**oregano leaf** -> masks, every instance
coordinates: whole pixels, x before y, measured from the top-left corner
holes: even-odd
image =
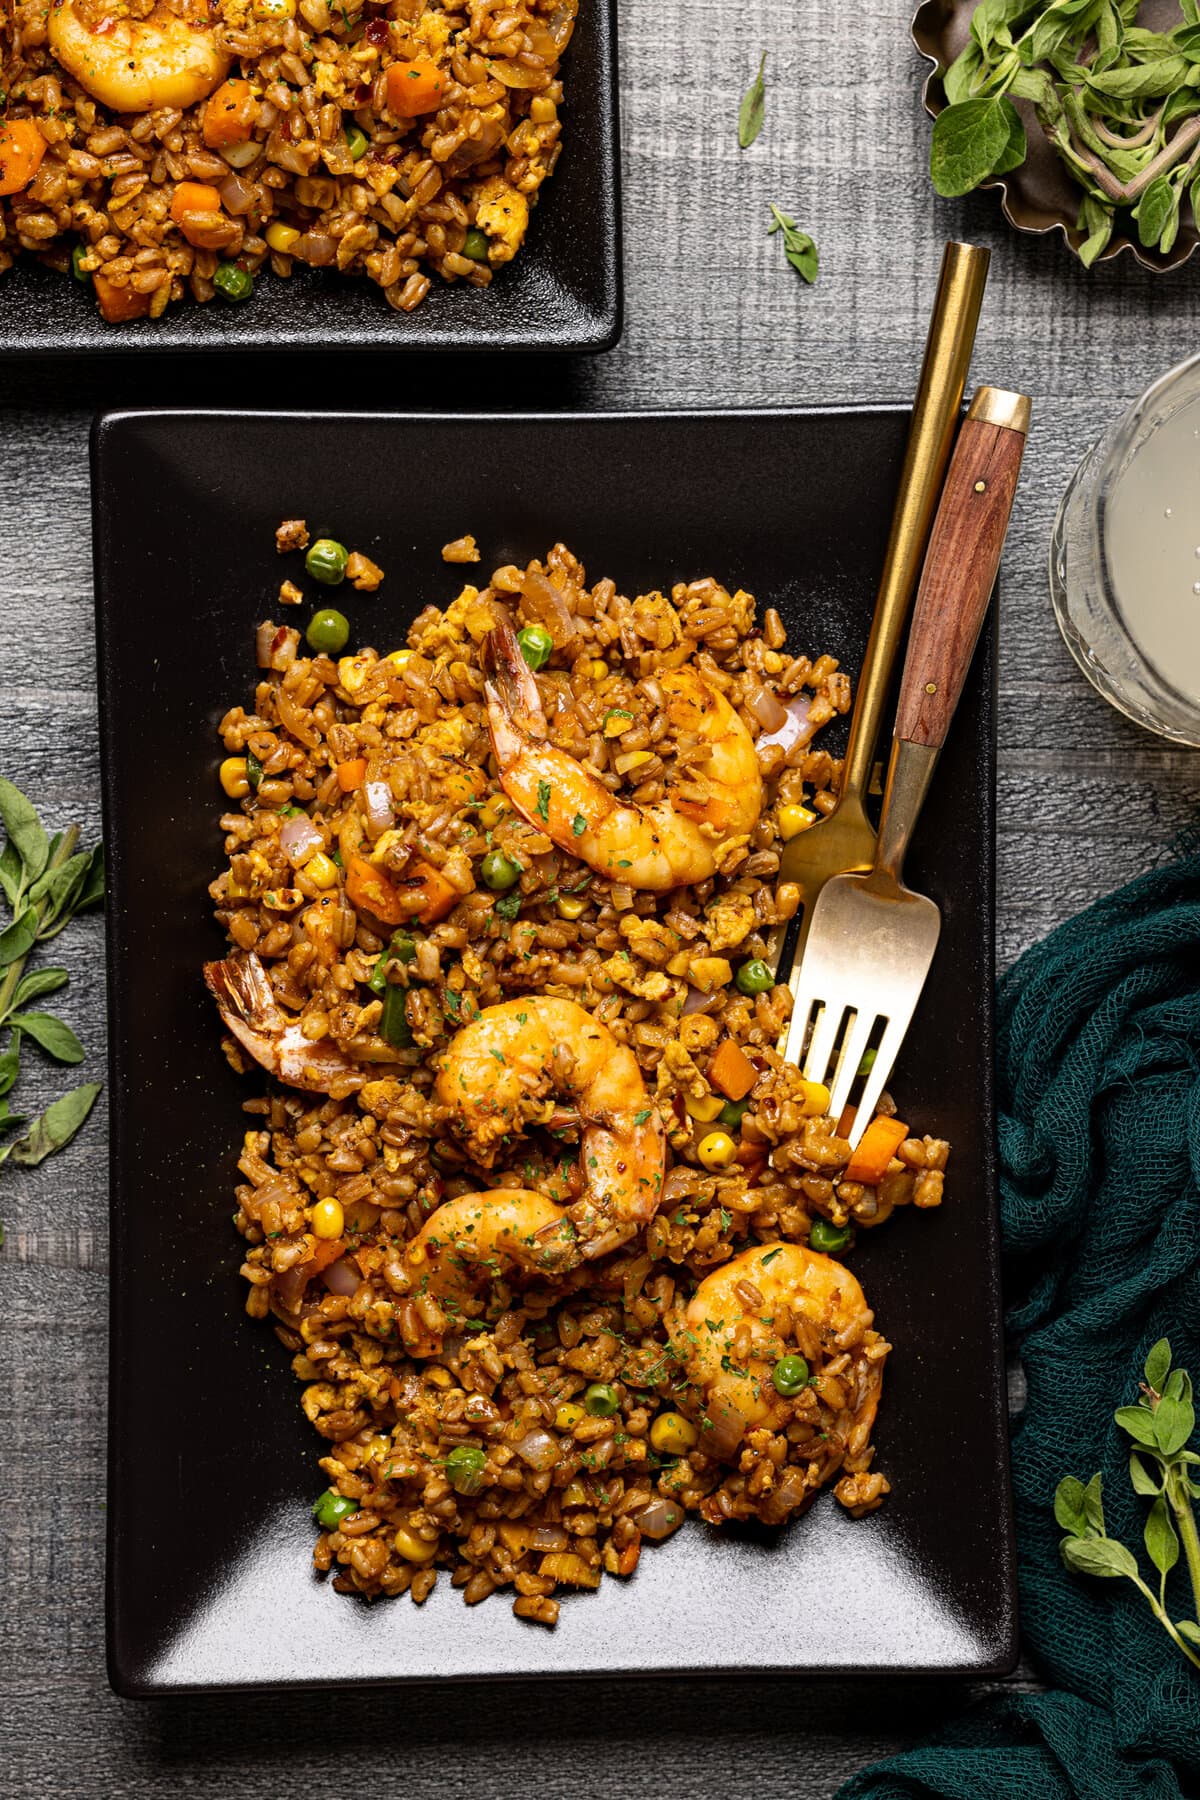
[[[1076,1477],[1068,1476],[1059,1482],[1054,1501],[1054,1516],[1057,1523],[1066,1531],[1076,1537],[1087,1536],[1088,1521],[1084,1503],[1084,1486]]]
[[[1157,1483],[1136,1452],[1131,1452],[1129,1458],[1129,1474],[1134,1491],[1143,1496],[1153,1496],[1161,1493],[1161,1483]]]
[[[931,143],[930,160],[931,180],[937,192],[945,198],[958,197],[974,189],[992,174],[1012,142],[1012,119],[1016,112],[1011,102],[1002,96],[966,100],[947,107],[935,121]]]
[[[1079,1573],[1108,1578],[1124,1576],[1137,1576],[1137,1563],[1131,1552],[1117,1540],[1101,1537],[1078,1538],[1069,1536],[1060,1544],[1060,1553],[1066,1566]]]
[[[73,1065],[82,1061],[85,1054],[83,1047],[73,1030],[64,1022],[49,1013],[25,1012],[13,1016],[10,1021],[12,1026],[30,1037],[46,1052],[60,1062]]]
[[[65,1147],[75,1136],[86,1120],[101,1089],[99,1083],[86,1083],[72,1090],[55,1102],[36,1118],[26,1134],[0,1152],[0,1160],[10,1156],[14,1163],[29,1167],[38,1165],[51,1154]]]
[[[742,99],[739,111],[738,128],[738,141],[741,148],[746,149],[755,141],[763,126],[765,111],[765,95],[764,72],[767,52],[763,51],[758,72]]]
[[[1126,1405],[1117,1409],[1114,1414],[1115,1422],[1139,1443],[1148,1447],[1157,1447],[1158,1439],[1153,1417],[1147,1408],[1137,1405]]]
[[[1146,1358],[1144,1366],[1145,1383],[1157,1392],[1161,1393],[1171,1368],[1171,1348],[1168,1338],[1161,1338],[1153,1345]]]
[[[1178,1537],[1173,1524],[1165,1497],[1160,1494],[1149,1511],[1144,1528],[1144,1542],[1152,1563],[1162,1573],[1168,1573],[1178,1560],[1180,1547]]]
[[[28,880],[35,881],[45,868],[50,854],[48,838],[36,810],[23,793],[10,782],[0,776],[0,818],[6,829],[9,841],[14,847],[21,860]]]

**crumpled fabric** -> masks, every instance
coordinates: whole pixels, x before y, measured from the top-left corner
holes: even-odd
[[[997,1019],[1001,1220],[1008,1332],[1024,1366],[1028,1396],[1012,1432],[1022,1646],[1049,1692],[1004,1694],[961,1716],[936,1739],[859,1773],[840,1789],[836,1800],[1165,1800],[1200,1793],[1200,1674],[1182,1657],[1130,1581],[1073,1576],[1061,1563],[1052,1496],[1062,1476],[1103,1473],[1107,1532],[1136,1551],[1144,1580],[1158,1588],[1141,1536],[1149,1502],[1133,1494],[1127,1473],[1129,1440],[1112,1421],[1115,1406],[1134,1401],[1146,1353],[1164,1335],[1200,1389],[1200,855],[1145,874],[1062,926],[1023,956],[999,986]],[[1195,1616],[1183,1557],[1168,1578],[1168,1606],[1174,1618]]]

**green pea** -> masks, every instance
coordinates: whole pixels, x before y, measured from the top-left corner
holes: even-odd
[[[866,1077],[874,1066],[877,1056],[877,1049],[870,1048],[864,1053],[857,1071],[857,1077]]]
[[[355,123],[351,123],[346,126],[345,132],[346,142],[352,161],[358,162],[366,152],[369,147],[370,141],[365,132]]]
[[[588,1387],[583,1396],[583,1405],[586,1412],[593,1417],[610,1417],[619,1410],[620,1402],[619,1394],[614,1386],[608,1383],[594,1383]]]
[[[343,581],[349,554],[345,546],[333,539],[321,538],[314,542],[308,550],[305,561],[306,570],[312,578],[326,585],[338,585]]]
[[[553,649],[553,640],[548,630],[538,624],[523,628],[517,635],[517,641],[527,666],[535,671],[543,667],[549,659]]]
[[[483,880],[488,887],[498,892],[510,889],[519,878],[521,871],[520,867],[500,850],[494,849],[486,854],[480,863],[480,872]]]
[[[739,1128],[744,1116],[749,1109],[751,1103],[747,1100],[740,1101],[727,1101],[722,1107],[717,1117],[717,1122],[729,1128]]]
[[[83,270],[80,266],[84,257],[89,254],[89,248],[81,244],[77,244],[73,249],[71,255],[71,266],[73,278],[77,281],[84,284],[90,283],[92,279],[91,272]]]
[[[769,991],[775,985],[773,972],[764,960],[754,959],[741,965],[735,978],[735,985],[745,995],[752,996]]]
[[[350,636],[350,624],[344,614],[334,608],[324,608],[315,613],[309,623],[306,632],[307,643],[314,652],[337,655],[345,648]]]
[[[800,1393],[809,1381],[809,1365],[803,1357],[798,1355],[790,1355],[782,1358],[776,1363],[772,1373],[773,1384],[780,1395],[786,1398],[794,1397]]]
[[[447,1478],[455,1490],[462,1495],[473,1495],[479,1491],[487,1458],[485,1452],[478,1447],[463,1445],[453,1449],[446,1458],[445,1470]]]
[[[467,231],[462,248],[462,254],[472,260],[485,261],[488,257],[489,240],[485,232],[476,228],[472,228]]]
[[[832,1254],[842,1250],[849,1242],[851,1234],[849,1227],[840,1229],[821,1217],[811,1225],[809,1242],[811,1248],[821,1253]]]
[[[359,1510],[358,1502],[342,1495],[333,1488],[329,1488],[318,1497],[311,1510],[318,1523],[324,1530],[333,1530],[344,1519],[353,1515]]]
[[[383,997],[383,1009],[379,1023],[379,1034],[389,1043],[398,1048],[409,1048],[413,1042],[412,1031],[407,1019],[405,990],[397,986],[387,985]]]
[[[254,284],[252,276],[245,270],[235,263],[228,262],[219,264],[212,278],[214,287],[230,302],[243,302],[252,295]]]

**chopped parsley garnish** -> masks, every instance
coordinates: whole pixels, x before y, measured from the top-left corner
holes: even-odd
[[[768,1264],[776,1258],[782,1251],[783,1246],[781,1245],[773,1249],[768,1253],[763,1256],[762,1261],[764,1266]]]
[[[578,812],[574,817],[572,824],[573,834],[577,837],[583,834],[587,827],[588,822],[585,816]]]
[[[548,822],[549,812],[549,804],[551,796],[551,784],[544,780],[539,780],[536,810],[543,821]]]
[[[502,918],[509,921],[515,920],[519,915],[522,899],[519,889],[515,889],[502,896],[496,901],[494,910]]]

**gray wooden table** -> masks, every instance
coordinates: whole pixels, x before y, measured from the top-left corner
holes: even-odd
[[[87,460],[88,420],[96,407],[134,403],[232,403],[598,407],[879,403],[910,397],[943,240],[958,235],[991,245],[994,260],[973,375],[1029,390],[1035,421],[1002,584],[998,962],[1003,966],[1060,919],[1136,873],[1196,818],[1200,761],[1137,732],[1091,694],[1057,638],[1044,579],[1049,528],[1065,478],[1104,422],[1147,382],[1195,346],[1199,264],[1155,280],[1125,259],[1085,277],[1057,242],[1019,238],[1004,225],[993,196],[942,203],[924,179],[928,132],[904,7],[881,0],[819,14],[784,0],[750,0],[735,10],[694,0],[622,5],[627,327],[621,347],[596,362],[439,363],[398,371],[377,359],[330,370],[314,359],[206,368],[119,360],[95,368],[0,369],[0,522],[7,620],[0,660],[0,769],[35,796],[51,821],[99,829]],[[0,1255],[0,1669],[0,1789],[17,1796],[267,1796],[401,1788],[410,1796],[619,1796],[649,1788],[673,1800],[750,1791],[823,1798],[853,1769],[945,1721],[981,1695],[966,1684],[587,1683],[518,1688],[122,1703],[104,1682],[102,1617],[107,1241],[103,1107],[82,1140],[34,1173],[0,1173],[6,1243]],[[69,938],[72,984],[63,1009],[88,1045],[86,1076],[104,1072],[102,927],[91,919]],[[765,234],[770,199],[794,213],[821,245],[821,280],[806,290]],[[767,130],[748,154],[735,147],[736,102],[763,48],[770,49]],[[32,1068],[20,1096],[36,1107],[52,1097],[54,1076]],[[763,496],[768,526],[788,530],[789,494]],[[146,630],[158,629],[157,596],[146,594]]]

